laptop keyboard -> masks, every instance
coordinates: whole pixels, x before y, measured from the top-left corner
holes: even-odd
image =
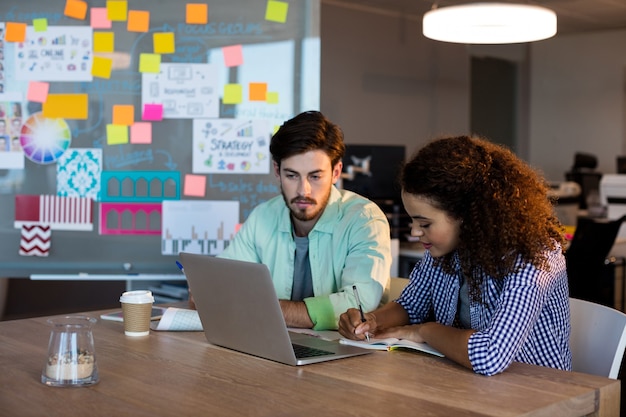
[[[324,350],[301,345],[292,343],[296,358],[300,359],[305,358],[334,354],[334,352]]]

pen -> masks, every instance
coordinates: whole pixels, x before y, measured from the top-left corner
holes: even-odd
[[[361,318],[361,322],[366,322],[366,321],[362,307],[362,306],[356,285],[353,285],[353,290],[354,294],[360,314]],[[366,332],[365,335],[367,342],[368,340],[369,343],[370,339],[369,333]]]
[[[178,261],[176,261],[176,264],[183,274],[184,274],[184,269],[182,264]]]

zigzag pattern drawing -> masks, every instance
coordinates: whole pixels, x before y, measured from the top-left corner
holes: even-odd
[[[48,256],[51,242],[51,229],[50,225],[34,224],[22,224],[21,238],[19,254],[23,256],[38,256],[43,257]]]

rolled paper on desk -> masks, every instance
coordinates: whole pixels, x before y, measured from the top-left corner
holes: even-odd
[[[196,310],[183,309],[171,307],[169,307],[165,312],[159,322],[153,326],[153,330],[162,331],[203,331],[202,325]]]

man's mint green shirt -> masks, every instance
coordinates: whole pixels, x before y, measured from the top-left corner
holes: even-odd
[[[369,311],[379,306],[384,289],[388,287],[392,260],[389,223],[384,213],[375,203],[353,192],[332,187],[328,204],[319,220],[309,234],[309,252],[314,296],[303,300],[316,330],[337,328],[339,316],[350,307],[355,307],[356,303],[352,286],[356,284],[364,311]],[[281,194],[261,204],[254,209],[229,245],[219,256],[222,257],[266,264],[271,272],[278,299],[290,300],[294,273],[294,262],[296,246],[294,241],[290,213]]]

